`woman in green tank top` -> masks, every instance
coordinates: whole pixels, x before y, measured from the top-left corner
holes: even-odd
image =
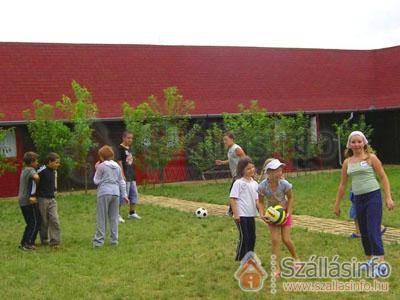
[[[368,144],[368,141],[362,132],[358,131],[354,131],[349,136],[346,148],[345,159],[342,166],[341,179],[335,201],[334,212],[337,216],[340,216],[340,204],[345,192],[348,179],[350,176],[352,184],[352,191],[355,196],[355,203],[357,218],[360,228],[362,245],[368,260],[363,269],[370,271],[374,277],[384,276],[384,272],[388,270],[387,266],[384,262],[384,252],[381,234],[382,208],[382,202],[380,185],[375,175],[378,175],[383,188],[385,197],[384,198],[387,208],[390,210],[394,209],[394,203],[391,194],[389,181],[381,163]]]

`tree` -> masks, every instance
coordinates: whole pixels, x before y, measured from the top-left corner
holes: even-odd
[[[342,147],[346,148],[347,141],[349,134],[353,131],[359,131],[363,132],[367,139],[370,140],[372,136],[373,132],[373,130],[372,126],[367,124],[365,119],[365,115],[361,114],[357,122],[350,122],[353,120],[348,119],[344,119],[340,124],[336,123],[333,124],[336,133],[340,139],[340,143]]]
[[[321,154],[323,146],[325,142],[321,136],[315,136],[312,131],[310,117],[302,112],[298,112],[293,118],[294,119],[293,126],[291,129],[291,134],[294,139],[294,145],[293,158],[302,160],[306,162],[313,158],[314,158]]]
[[[4,175],[5,172],[15,172],[16,170],[16,163],[7,158],[4,152],[0,150],[0,176]],[[4,141],[8,134],[14,132],[14,128],[8,128],[6,129],[2,127],[0,127],[0,143]],[[4,117],[4,114],[0,113],[0,119]]]
[[[123,117],[126,127],[134,136],[133,148],[138,165],[147,173],[158,170],[161,182],[164,182],[165,176],[165,168],[169,162],[181,155],[187,142],[185,134],[190,114],[194,107],[194,102],[186,99],[181,95],[176,87],[171,87],[163,90],[164,98],[162,102],[154,95],[149,96],[147,100],[134,108],[125,102],[123,105]]]
[[[235,142],[237,142],[253,160],[257,166],[261,166],[266,158],[270,157],[274,151],[272,144],[272,136],[274,123],[273,119],[268,115],[266,110],[258,106],[258,102],[254,100],[248,108],[243,105],[239,105],[240,114],[230,114],[224,113],[223,118],[224,124],[226,129],[234,134],[235,138]]]
[[[41,161],[43,162],[49,152],[55,152],[59,154],[61,158],[61,162],[60,173],[68,177],[75,165],[75,163],[70,153],[69,148],[71,143],[72,135],[71,129],[61,120],[57,118],[58,111],[53,105],[44,103],[38,99],[33,102],[33,112],[29,109],[24,111],[25,118],[28,120],[28,130],[35,146],[36,151],[39,155]]]
[[[300,158],[307,161],[320,153],[322,140],[318,137],[314,141],[311,133],[310,118],[302,112],[300,112],[293,116],[289,116],[281,114],[275,115],[268,115],[266,110],[259,107],[257,101],[252,101],[250,107],[247,108],[240,104],[239,108],[240,114],[223,114],[225,128],[234,133],[236,142],[242,146],[247,154],[251,157],[257,166],[261,166],[266,158],[271,157],[278,157],[287,162],[291,161],[294,158]]]
[[[197,137],[201,139],[187,150],[189,162],[200,172],[203,180],[205,179],[204,172],[210,169],[215,166],[215,160],[221,158],[225,153],[224,146],[222,142],[223,136],[223,130],[215,123],[213,123],[210,128],[206,130],[206,131],[203,137],[201,134],[202,129],[200,125],[196,124],[194,125],[188,134],[188,139],[192,140]]]
[[[76,168],[84,171],[84,177],[85,193],[87,193],[88,179],[88,167],[87,158],[90,150],[94,148],[97,144],[93,140],[93,132],[92,123],[96,116],[97,108],[96,104],[92,102],[91,93],[86,88],[79,85],[76,81],[72,81],[71,87],[74,93],[74,100],[63,94],[61,101],[58,101],[56,105],[62,111],[66,117],[72,124],[72,135],[70,141],[69,149]]]

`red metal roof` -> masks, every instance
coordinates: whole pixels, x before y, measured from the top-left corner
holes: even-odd
[[[65,93],[70,94],[70,81],[75,80],[90,89],[99,108],[99,118],[117,118],[121,116],[121,102],[128,100],[133,104],[138,103],[151,94],[161,95],[164,88],[177,85],[185,97],[196,101],[195,114],[220,114],[224,112],[237,112],[237,105],[255,99],[270,112],[352,110],[382,109],[389,107],[400,107],[400,47],[375,50],[340,50],[228,47],[127,45],[40,44],[30,43],[0,43],[0,112],[5,112],[5,118],[1,121],[14,121],[23,120],[22,110],[30,107],[33,100],[38,98],[46,102],[55,102]]]

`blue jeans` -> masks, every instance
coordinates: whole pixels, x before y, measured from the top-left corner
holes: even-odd
[[[375,256],[380,256],[384,255],[384,250],[382,240],[381,228],[382,216],[382,203],[381,190],[380,189],[364,194],[359,195],[355,195],[355,204],[357,219],[359,224],[361,235],[362,244],[364,249],[365,254],[368,256],[374,255]]]

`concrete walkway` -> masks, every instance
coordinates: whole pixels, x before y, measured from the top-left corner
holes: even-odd
[[[316,232],[321,232],[340,235],[348,236],[353,232],[354,226],[353,222],[334,219],[329,219],[314,217],[306,215],[293,215],[294,226]],[[212,204],[201,202],[190,201],[178,199],[159,196],[143,195],[140,196],[140,203],[149,204],[172,208],[186,212],[194,213],[197,208],[202,207],[206,209],[210,215],[225,216],[227,206],[223,205]],[[387,231],[383,236],[383,241],[387,243],[400,243],[400,229],[391,227],[387,227]]]

